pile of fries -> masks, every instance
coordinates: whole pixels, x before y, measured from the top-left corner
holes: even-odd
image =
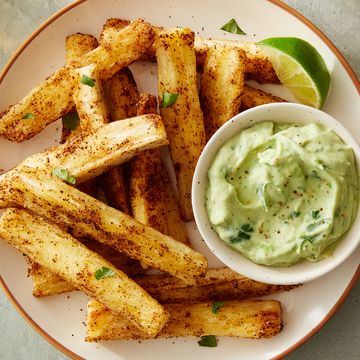
[[[0,207],[6,209],[0,220],[0,236],[26,255],[34,285],[33,296],[41,297],[77,290],[82,291],[90,297],[87,310],[87,341],[188,336],[204,336],[200,345],[214,346],[212,336],[230,336],[252,338],[266,338],[277,334],[282,328],[281,304],[277,301],[248,299],[289,290],[295,287],[263,284],[244,277],[227,268],[209,269],[205,257],[191,248],[184,223],[193,220],[191,200],[191,183],[196,163],[206,142],[221,125],[242,110],[265,103],[285,101],[245,84],[245,80],[254,79],[261,83],[278,81],[270,62],[255,44],[197,38],[189,28],[165,29],[153,26],[141,19],[130,22],[118,19],[109,19],[104,26],[98,42],[93,36],[77,33],[66,38],[66,65],[33,89],[23,100],[6,110],[0,120],[0,137],[19,143],[34,136],[51,123],[62,117],[63,126],[61,144],[29,157],[16,167],[0,176]],[[158,97],[140,93],[128,65],[138,60],[156,61],[158,68]],[[168,145],[176,179],[176,190],[161,156],[160,147]],[[198,90],[198,70],[202,75]]]

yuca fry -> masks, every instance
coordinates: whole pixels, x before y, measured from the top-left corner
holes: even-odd
[[[66,52],[66,65],[69,65],[72,61],[95,49],[98,45],[98,41],[94,36],[87,34],[76,33],[67,37],[65,42]],[[80,125],[75,130],[67,129],[63,124],[62,129],[61,143],[64,143],[69,137],[74,136],[79,133],[80,129]]]
[[[254,88],[245,84],[244,89],[244,91],[241,100],[241,110],[245,110],[257,106],[270,103],[282,102],[286,102],[287,101],[283,99],[266,92],[259,89]]]
[[[92,64],[81,68],[72,69],[71,73],[75,80],[74,85],[73,99],[80,119],[80,126],[81,132],[88,134],[97,130],[110,122],[110,114],[108,113],[104,99],[104,95],[100,78],[97,76],[95,64]]]
[[[127,67],[117,72],[108,82],[110,107],[111,117],[113,121],[120,120],[136,116],[136,103],[139,97],[139,94],[136,83],[131,72]],[[99,182],[104,192],[109,205],[129,215],[131,214],[131,209],[128,194],[129,190],[127,180],[128,175],[126,165],[126,164],[113,168],[99,177]]]
[[[48,174],[56,167],[67,170],[71,175],[75,177],[77,184],[86,181],[95,177],[115,166],[130,159],[142,150],[160,146],[167,144],[166,133],[161,119],[158,115],[152,114],[115,122],[109,124],[89,135],[75,137],[66,143],[34,155],[26,159],[18,166],[0,176],[0,191],[0,208],[4,208],[9,206],[6,200],[6,192],[11,190],[11,178],[20,170],[24,167],[28,167],[40,170],[45,170]]]
[[[254,43],[248,42],[240,42],[222,39],[208,39],[200,37],[195,37],[195,46],[197,57],[197,64],[201,67],[204,63],[208,50],[217,45],[223,46],[238,47],[246,52],[246,78],[255,80],[260,83],[268,83],[279,84],[279,80],[275,72],[271,63],[268,59],[263,50]]]
[[[139,99],[139,92],[134,78],[129,68],[123,68],[114,75],[109,81],[109,99],[110,103],[111,115],[113,121],[118,120],[127,119],[125,118],[133,117],[137,115],[136,105]]]
[[[164,234],[172,237],[178,241],[190,246],[185,226],[181,219],[179,205],[166,168],[161,159],[160,149],[150,149],[142,152],[131,160],[131,171],[130,194],[132,209],[135,219],[144,224],[151,226]],[[157,104],[156,97],[148,94],[141,94],[137,107],[138,115],[142,115],[157,112]]]
[[[201,79],[200,96],[200,101],[204,116],[204,124],[208,140],[215,132],[220,127],[231,118],[239,113],[244,86],[246,56],[244,50],[234,47],[223,47],[218,45],[208,49]]]
[[[222,39],[207,39],[196,35],[195,40],[196,61],[199,68],[202,68],[204,64],[206,56],[208,50],[216,45],[233,47],[237,47],[245,51],[246,55],[246,75],[247,79],[252,79],[257,81],[260,83],[271,83],[278,84],[279,80],[274,70],[272,65],[261,48],[258,47],[255,43],[249,42],[241,42]],[[126,20],[118,19],[109,19],[105,24],[103,28],[105,30],[113,29],[115,31],[127,26],[130,22]],[[156,41],[146,53],[141,56],[142,60],[156,61]],[[154,26],[152,27],[157,36],[165,28]],[[100,36],[100,42],[101,42],[103,36]]]
[[[72,110],[74,106],[72,95],[74,84],[74,80],[70,74],[70,69],[76,67],[83,67],[90,64],[95,64],[99,77],[104,80],[109,78],[122,68],[130,64],[139,58],[152,44],[155,38],[155,35],[150,25],[143,20],[139,19],[130,23],[128,26],[120,30],[109,31],[110,33],[99,47],[75,60],[69,66],[65,66],[38,85],[27,95],[19,102],[10,108],[3,116],[0,120],[0,138],[4,138],[16,142],[21,142],[34,136],[43,130],[46,126],[55,121]],[[30,121],[27,119],[23,119],[27,114],[30,114],[35,118]]]
[[[36,297],[42,297],[77,290],[76,287],[59,276],[50,270],[29,259],[28,260],[29,265],[28,270],[28,275],[32,277],[33,281],[33,295]],[[114,266],[129,276],[132,276],[142,274],[144,271],[139,262],[129,258],[125,255],[120,253],[105,245],[89,239],[76,239],[81,242],[88,248],[101,256],[108,261]]]
[[[67,169],[76,179],[78,183],[91,179],[103,173],[109,169],[125,162],[143,150],[154,148],[167,144],[166,132],[160,116],[152,114],[132,118],[120,121],[113,122],[100,128],[95,132],[77,137],[72,139],[66,143],[27,158],[24,162],[19,165],[20,167],[24,165],[39,169],[47,169],[51,171],[54,167],[59,167],[63,169]]]
[[[98,42],[96,38],[89,34],[75,33],[66,37],[65,41],[66,53],[66,64],[68,65],[79,58],[81,58],[84,54],[88,53],[98,47]]]
[[[188,28],[178,29],[163,30],[159,35],[157,41],[157,54],[158,70],[159,98],[162,99],[165,93],[177,94],[177,98],[174,104],[165,108],[163,104],[159,107],[168,134],[170,154],[173,162],[177,183],[181,213],[183,221],[193,221],[193,214],[191,202],[191,190],[193,174],[199,157],[206,141],[202,112],[200,106],[197,88],[197,78],[194,45],[194,33]]]
[[[7,209],[0,220],[0,236],[17,248],[28,257],[62,277],[89,296],[96,299],[109,308],[128,319],[133,324],[151,336],[156,335],[164,325],[168,317],[167,313],[159,303],[148,295],[145,291],[121,271],[117,269],[110,263],[95,253],[91,251],[57,225],[49,223],[42,217],[31,214],[24,210],[12,209]],[[110,269],[111,275],[97,280],[97,272],[104,268]]]
[[[82,236],[91,238],[107,245],[139,261],[149,267],[163,271],[181,279],[185,282],[190,284],[195,282],[196,278],[205,274],[207,267],[207,261],[204,256],[170,237],[164,235],[152,228],[144,225],[125,214],[83,193],[77,189],[61,181],[54,176],[50,176],[44,171],[36,170],[23,166],[10,178],[3,178],[0,184],[0,204],[6,203],[24,207],[61,225],[76,229]]]
[[[141,272],[140,266],[134,266],[126,262],[123,264],[119,264],[112,261],[112,257],[91,248],[127,274],[133,276],[133,280],[146,290],[150,295],[161,303],[174,303],[195,302],[212,300],[216,301],[233,299],[244,300],[291,290],[300,285],[277,285],[261,283],[238,274],[228,268],[212,268],[208,269],[204,277],[198,278],[195,285],[190,286],[178,279],[165,274],[156,274],[141,276],[136,275]],[[51,285],[43,284],[39,274],[39,279],[34,288],[38,297],[57,294],[73,290],[67,283],[61,284],[60,283],[53,287]],[[35,278],[40,271],[45,273],[45,279],[51,279],[51,275],[56,276],[49,270],[43,270],[35,268],[30,274],[35,273]]]
[[[28,275],[32,277],[33,283],[33,295],[37,297],[41,296],[45,296],[49,293],[61,293],[74,290],[73,286],[55,274],[36,263],[29,260],[30,264],[28,270]],[[92,50],[98,46],[96,38],[91,35],[77,33],[67,37],[65,42],[66,46],[66,64],[68,65],[72,61]],[[96,198],[97,190],[96,178],[78,185],[78,188],[82,191]],[[63,143],[71,137],[79,135],[81,130],[80,128],[80,124],[74,129],[67,129],[63,121],[62,128],[61,144]],[[73,115],[76,119],[77,114],[73,108]]]
[[[281,330],[283,325],[281,305],[278,301],[270,300],[260,300],[246,301],[230,300],[225,302],[216,315],[212,313],[212,302],[172,304],[165,304],[164,307],[170,315],[168,322],[158,334],[155,338],[162,338],[190,336],[202,336],[209,335],[238,337],[254,339],[269,338],[278,334]],[[153,338],[140,331],[129,323],[126,319],[108,309],[96,300],[89,300],[87,307],[87,332],[86,341],[91,342],[103,340],[138,339],[144,339]]]
[[[213,300],[226,300],[235,299],[242,300],[288,291],[297,287],[297,285],[276,285],[261,283],[243,276],[228,268],[209,268],[204,277],[198,278],[195,286],[188,286],[181,281],[173,277],[162,274],[147,275],[140,277],[135,276],[134,280],[142,287],[153,297],[161,303],[176,303],[193,302]]]

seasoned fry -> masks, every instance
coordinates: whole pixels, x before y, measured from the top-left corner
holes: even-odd
[[[75,81],[73,96],[74,101],[80,120],[80,129],[84,134],[88,134],[97,130],[110,122],[110,115],[109,115],[105,104],[103,91],[101,81],[96,72],[96,66],[93,64],[80,68],[72,69],[71,73]]]
[[[167,171],[162,161],[159,149],[151,149],[142,152],[131,160],[131,172],[130,193],[132,209],[135,219],[142,223],[150,226],[167,235],[171,236],[178,241],[190,246],[185,226],[181,219],[179,205],[175,194]],[[148,94],[141,94],[138,104],[138,115],[153,113],[157,113],[157,106],[156,97]]]
[[[28,259],[29,264],[28,275],[32,277],[34,286],[33,287],[33,295],[36,297],[41,297],[58,294],[75,290],[77,290],[74,286],[50,270]],[[76,239],[81,242],[88,248],[101,256],[118,269],[122,271],[129,276],[132,276],[142,274],[144,271],[139,262],[129,258],[125,255],[120,253],[109,247],[96,241],[89,239],[85,239]]]
[[[9,179],[5,178],[0,183],[0,203],[13,204],[24,207],[52,220],[61,225],[76,229],[78,233],[110,246],[132,258],[139,260],[145,265],[168,273],[190,284],[195,282],[196,278],[205,274],[207,266],[206,258],[199,253],[148,226],[143,225],[127,215],[83,193],[77,189],[61,181],[54,176],[50,177],[45,171],[35,170],[24,166],[15,173],[17,174]]]
[[[200,100],[204,116],[204,121],[207,138],[209,139],[215,132],[220,127],[231,118],[239,113],[244,86],[245,70],[246,56],[243,50],[235,47],[215,46],[208,50],[203,70],[203,74],[201,79]]]
[[[34,155],[26,159],[14,169],[0,176],[0,207],[4,208],[9,206],[6,200],[6,193],[12,189],[8,187],[11,183],[12,177],[23,167],[29,167],[50,172],[56,167],[67,170],[71,175],[75,177],[77,184],[91,179],[129,159],[136,155],[140,150],[156,147],[167,144],[166,133],[160,117],[154,114],[152,115],[146,115],[112,123],[107,125],[95,132],[89,135],[76,137],[70,141],[56,147]]]
[[[244,90],[244,92],[241,99],[241,110],[245,110],[253,107],[265,104],[279,102],[285,102],[287,101],[283,99],[261,90],[245,85]]]
[[[98,45],[97,39],[91,35],[87,34],[75,33],[75,34],[68,36],[65,43],[66,49],[66,65],[69,65],[72,61],[95,49]],[[63,143],[70,137],[79,134],[80,126],[73,130],[69,129],[62,125],[62,130],[61,143]]]
[[[97,176],[111,168],[120,164],[128,160],[141,151],[150,148],[155,148],[167,144],[166,133],[164,126],[159,115],[147,115],[110,123],[94,132],[90,134],[74,138],[70,141],[57,147],[53,148],[32,156],[25,160],[20,166],[24,165],[40,169],[52,169],[55,167],[66,169],[75,177],[78,183],[88,180]]]
[[[12,141],[21,142],[34,136],[41,131],[48,125],[72,110],[74,106],[72,95],[74,84],[74,80],[70,74],[70,69],[76,67],[83,67],[92,63],[96,66],[98,75],[102,79],[107,79],[114,75],[117,71],[138,59],[142,53],[146,51],[153,43],[155,35],[150,25],[142,20],[137,20],[132,22],[126,27],[120,30],[113,30],[108,36],[104,36],[104,41],[99,47],[75,60],[69,65],[63,67],[37,86],[19,102],[10,108],[3,116],[0,120],[0,138],[5,138]],[[23,118],[30,113],[33,118],[31,120]]]
[[[279,80],[275,72],[271,63],[261,48],[254,43],[248,42],[240,42],[221,39],[208,39],[199,37],[195,37],[195,46],[197,57],[197,63],[200,67],[204,64],[207,52],[210,49],[217,45],[234,47],[238,47],[246,52],[246,78],[255,80],[261,83],[270,83],[279,84]]]
[[[297,286],[291,285],[276,285],[261,283],[243,276],[228,268],[209,268],[206,273],[205,276],[197,279],[197,283],[193,286],[189,286],[177,279],[163,274],[148,275],[141,277],[136,277],[133,279],[153,297],[161,303],[176,303],[193,302],[213,300],[227,300],[234,299],[243,300],[291,290]]]
[[[129,68],[124,68],[117,72],[109,81],[109,98],[110,102],[111,116],[113,121],[118,120],[127,119],[125,118],[133,117],[137,115],[136,105],[139,99],[139,92],[134,78]]]
[[[237,47],[245,51],[246,55],[246,75],[247,79],[252,79],[257,81],[260,83],[271,83],[278,84],[279,80],[274,70],[272,65],[261,48],[258,47],[255,43],[247,42],[241,42],[222,39],[207,39],[196,35],[195,40],[196,61],[199,68],[203,67],[206,57],[207,51],[217,45],[233,47]],[[129,24],[129,21],[120,19],[109,19],[105,24],[103,28],[108,30],[113,29],[113,31],[121,29]],[[156,42],[155,42],[148,51],[141,56],[141,59],[151,61],[156,61]],[[157,36],[165,28],[154,26],[152,27]]]
[[[67,36],[65,43],[66,51],[66,64],[69,65],[73,61],[74,61],[93,50],[99,45],[97,40],[93,35],[78,33]]]
[[[194,45],[194,33],[189,29],[179,29],[165,30],[160,33],[157,40],[157,49],[159,98],[163,99],[164,93],[177,94],[177,98],[174,104],[165,108],[162,103],[161,113],[169,139],[169,148],[176,175],[181,213],[184,221],[193,221],[193,215],[191,201],[191,187],[193,175],[197,161],[205,144],[205,133],[202,113],[197,90],[197,78]]]
[[[167,304],[163,306],[170,315],[169,320],[155,338],[171,337],[194,336],[202,336],[209,335],[239,337],[255,339],[264,338],[269,338],[279,333],[282,328],[282,312],[280,302],[271,300],[246,301],[230,300],[225,302],[217,314],[212,313],[212,302],[207,302],[191,304]],[[87,307],[87,332],[86,341],[91,342],[102,340],[137,339],[147,339],[151,337],[135,328],[125,319],[121,316],[113,312],[95,300],[89,300]]]
[[[133,324],[151,336],[156,335],[164,325],[168,318],[167,314],[159,303],[153,299],[138,285],[110,263],[83,245],[58,226],[47,222],[44,218],[29,213],[24,210],[8,209],[0,220],[0,235],[26,255],[46,268],[50,268],[53,272],[62,277],[89,296],[96,299],[109,308],[126,318]],[[105,267],[111,271],[110,276],[97,279],[97,272]]]
[[[129,68],[124,68],[116,73],[109,81],[109,93],[111,117],[113,121],[125,119],[131,117],[136,116],[136,103],[138,100],[139,94],[136,83]],[[131,209],[128,194],[127,173],[126,164],[113,168],[99,177],[99,181],[107,199],[109,205],[127,214],[131,214]]]

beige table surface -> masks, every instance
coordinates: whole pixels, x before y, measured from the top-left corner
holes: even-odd
[[[360,0],[286,0],[285,2],[303,14],[324,32],[335,44],[347,59],[359,78],[360,74]],[[360,359],[360,313],[359,309],[360,297],[360,286],[358,283],[341,308],[324,327],[324,328],[306,343],[285,359],[292,360],[321,359],[334,360],[345,360]],[[0,0],[0,68],[2,68],[15,50],[30,33],[52,14],[62,7],[71,2],[70,0]],[[50,345],[29,326],[25,322],[8,301],[4,293],[0,290],[0,360],[22,359],[31,360],[59,360],[68,358]]]

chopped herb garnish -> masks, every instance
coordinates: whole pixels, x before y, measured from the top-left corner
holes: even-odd
[[[91,87],[94,87],[96,80],[84,74],[83,74],[81,78],[81,83],[82,83]]]
[[[253,232],[254,230],[252,226],[250,224],[246,223],[247,224],[243,224],[241,227],[242,230],[246,232]]]
[[[308,231],[313,231],[318,225],[319,227],[319,223],[312,223],[308,225],[307,228]]]
[[[62,117],[62,123],[64,127],[68,130],[74,130],[78,127],[79,121],[79,117],[77,113],[76,112],[72,112],[67,114]]]
[[[320,211],[318,210],[316,211],[312,211],[312,218],[314,219],[318,219],[320,216]]]
[[[313,170],[310,176],[312,176],[310,177],[318,180],[322,180],[322,178],[318,175],[317,171]]]
[[[231,147],[231,150],[235,150],[235,146],[233,144]]]
[[[199,346],[210,347],[217,347],[217,340],[215,336],[213,335],[209,335],[205,336],[202,336],[200,340],[198,342]]]
[[[175,103],[179,95],[180,94],[174,93],[169,93],[165,92],[163,95],[162,104],[162,108],[166,108],[169,107]]]
[[[291,219],[299,217],[301,213],[300,211],[292,211],[289,216],[290,219],[291,217]]]
[[[57,167],[52,170],[52,174],[64,180],[68,183],[74,185],[76,184],[76,178],[69,173],[66,169],[62,169]]]
[[[236,243],[240,242],[244,240],[249,240],[251,237],[252,236],[247,233],[240,230],[236,237],[231,238],[230,241],[232,243]]]
[[[246,35],[246,34],[238,25],[235,19],[233,17],[231,20],[226,23],[226,24],[221,27],[221,30],[227,31],[227,32],[235,34]]]
[[[217,314],[222,306],[224,305],[224,302],[222,301],[215,301],[212,305],[212,312],[213,314]]]
[[[115,275],[115,272],[111,269],[106,267],[102,267],[102,268],[96,271],[94,275],[97,280],[99,280],[103,278],[110,277]]]
[[[34,120],[35,118],[35,117],[32,113],[28,113],[21,119],[29,119]]]
[[[312,242],[315,238],[317,236],[312,235],[314,236],[303,235],[302,234],[301,239],[308,241],[312,243]]]

